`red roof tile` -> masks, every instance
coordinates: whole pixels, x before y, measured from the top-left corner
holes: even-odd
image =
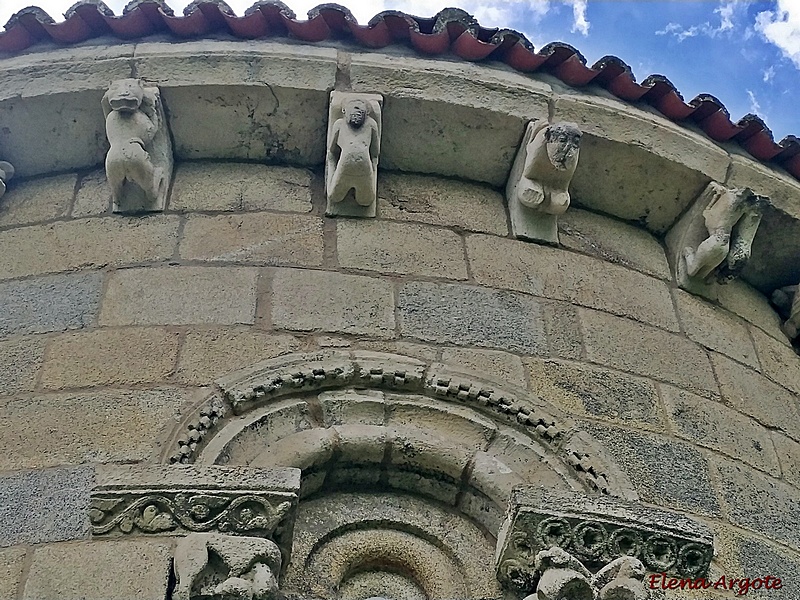
[[[39,7],[29,7],[14,14],[0,34],[0,53],[17,53],[43,41],[69,45],[108,34],[127,40],[165,32],[180,38],[195,38],[214,33],[227,33],[242,39],[288,36],[310,43],[331,39],[349,39],[369,48],[380,48],[397,43],[407,44],[424,55],[451,53],[468,61],[498,60],[521,72],[547,72],[571,86],[599,85],[621,99],[630,102],[646,102],[672,121],[692,121],[716,142],[734,140],[756,159],[779,165],[800,180],[800,140],[791,135],[776,143],[770,130],[759,117],[749,114],[734,124],[722,102],[705,93],[687,103],[666,76],[651,75],[640,84],[636,82],[630,67],[618,58],[608,55],[587,68],[585,59],[574,47],[561,43],[549,44],[536,52],[524,35],[509,29],[484,28],[469,14],[459,9],[445,9],[432,18],[419,18],[395,10],[378,13],[367,25],[360,25],[347,8],[333,4],[320,5],[310,11],[308,20],[302,21],[284,4],[276,0],[260,0],[238,18],[223,0],[194,0],[178,18],[162,0],[133,0],[125,7],[122,16],[117,16],[100,0],[82,0],[65,12],[65,21],[57,23]]]

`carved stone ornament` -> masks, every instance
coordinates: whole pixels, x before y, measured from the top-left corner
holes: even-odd
[[[300,482],[300,470],[291,468],[261,469],[229,468],[225,467],[106,465],[97,469],[95,486],[90,497],[89,516],[93,535],[174,534],[201,532],[247,535],[272,538],[287,554],[291,547],[291,538]]]
[[[174,557],[174,571],[177,582],[171,600],[272,600],[277,597],[278,585],[282,562],[281,552],[276,544],[270,539],[207,533],[192,533],[178,542]]]
[[[173,163],[172,145],[159,88],[147,86],[140,79],[121,79],[112,83],[102,99],[102,105],[106,120],[106,131],[110,146],[105,162],[107,179],[111,190],[114,211],[123,213],[163,211],[172,177]]]
[[[678,283],[683,288],[716,300],[715,283],[723,284],[738,277],[750,257],[752,244],[759,226],[764,208],[768,202],[768,198],[754,194],[749,188],[729,189],[718,183],[711,181],[689,211],[669,233],[667,239]]]
[[[587,569],[600,568],[594,586],[600,598],[640,598],[635,595],[621,596],[612,594],[611,579],[638,579],[645,571],[673,573],[685,577],[697,578],[705,575],[713,557],[713,536],[707,528],[683,516],[608,497],[590,497],[577,494],[554,493],[531,486],[519,486],[513,490],[506,519],[498,537],[497,570],[499,581],[519,592],[531,594],[539,586],[546,585],[549,591],[552,581],[576,581],[576,588],[586,589],[577,574],[588,580]],[[543,563],[539,559],[541,551],[551,551],[555,547],[570,555],[570,562],[552,562],[563,555],[556,552],[549,560],[554,565],[571,570],[572,574],[555,573],[539,581]],[[579,569],[574,563],[579,561],[586,569]],[[602,573],[602,586],[596,587]],[[552,599],[572,597],[553,595]],[[605,570],[615,564],[616,571]],[[622,558],[629,562],[615,562]],[[543,599],[552,597],[539,595]]]
[[[785,320],[782,329],[791,341],[800,336],[800,285],[780,287],[773,293],[771,299],[773,304],[777,308],[779,313]]]
[[[326,215],[334,216],[376,217],[376,210],[378,161],[380,152],[382,96],[375,94],[348,93],[333,91],[330,97],[325,172],[327,203]]]
[[[6,183],[15,175],[15,170],[13,166],[9,163],[4,161],[0,161],[0,199],[3,196],[7,188]]]
[[[553,124],[531,121],[528,125],[509,177],[506,190],[513,233],[517,238],[558,245],[557,216],[564,213],[570,204],[568,188],[578,162],[582,133],[575,123],[561,122]]]

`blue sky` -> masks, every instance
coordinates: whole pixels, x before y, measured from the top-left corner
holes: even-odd
[[[582,52],[590,65],[606,54],[616,55],[631,65],[638,81],[653,73],[667,76],[689,101],[699,93],[709,93],[719,98],[729,109],[735,121],[751,111],[764,118],[778,140],[788,134],[800,135],[800,112],[793,94],[800,94],[800,0],[747,1],[743,0],[665,1],[607,0],[469,0],[444,2],[421,0],[339,0],[351,9],[362,24],[380,10],[395,9],[422,16],[431,16],[443,7],[455,5],[473,13],[483,25],[510,27],[525,33],[537,48],[551,41],[566,41]],[[58,20],[74,0],[38,0],[38,4]],[[13,12],[29,4],[31,0],[0,0],[0,23],[5,23]],[[318,2],[305,0],[287,0],[287,4],[301,17]],[[240,15],[251,4],[252,0],[228,0],[228,4]],[[118,15],[127,0],[104,0]],[[167,0],[178,13],[190,0]]]

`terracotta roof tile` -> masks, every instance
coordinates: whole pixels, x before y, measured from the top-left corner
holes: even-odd
[[[244,39],[289,36],[307,42],[318,42],[329,39],[349,39],[369,48],[382,48],[391,44],[407,44],[426,56],[450,53],[468,61],[497,60],[523,73],[548,72],[570,86],[599,85],[626,102],[646,102],[672,121],[692,121],[716,142],[734,140],[756,159],[777,164],[800,180],[800,140],[791,135],[776,143],[769,128],[756,115],[747,115],[734,124],[722,103],[712,95],[702,94],[687,103],[671,82],[661,75],[651,75],[638,84],[629,66],[617,57],[606,56],[588,68],[585,58],[575,48],[563,43],[548,44],[536,52],[532,44],[521,33],[508,29],[484,28],[469,14],[459,9],[445,9],[432,18],[420,18],[396,11],[378,13],[367,25],[360,25],[349,10],[336,4],[324,4],[310,10],[308,20],[301,20],[284,4],[276,0],[259,0],[239,18],[223,0],[194,0],[179,17],[161,0],[133,0],[124,8],[122,16],[117,16],[100,0],[82,0],[65,12],[65,21],[58,23],[39,7],[29,7],[14,14],[0,34],[0,53],[14,54],[43,41],[67,45],[110,34],[125,40],[166,32],[180,38],[194,38],[220,32]]]

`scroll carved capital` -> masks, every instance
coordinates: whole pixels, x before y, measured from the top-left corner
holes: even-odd
[[[111,189],[114,211],[123,213],[157,211],[163,211],[172,176],[173,162],[172,146],[165,113],[159,89],[145,85],[143,81],[136,79],[122,79],[112,83],[102,99],[102,105],[106,121],[106,131],[110,147],[105,163],[107,178]]]
[[[8,162],[4,161],[0,161],[0,199],[3,196],[7,188],[7,182],[15,175],[15,170],[13,166]]]
[[[578,163],[580,144],[582,133],[576,124],[567,122],[549,124],[532,121],[528,125],[509,177],[506,192],[511,217],[512,231],[517,238],[558,245],[557,215],[565,213],[570,203],[568,188]]]
[[[378,162],[380,151],[382,124],[382,96],[375,94],[348,93],[333,91],[330,97],[325,173],[327,204],[326,215],[333,216],[375,217],[376,211]]]
[[[639,599],[639,595],[621,596],[612,593],[612,581],[620,578],[641,580],[646,571],[674,573],[684,577],[702,577],[707,571],[713,555],[713,536],[705,527],[682,516],[611,498],[558,494],[529,486],[518,486],[512,493],[508,514],[498,537],[497,574],[502,583],[522,593],[531,593],[543,584],[547,590],[556,585],[550,581],[576,580],[578,574],[588,581],[587,569],[600,569],[594,579],[593,587],[598,598],[605,600],[621,597]],[[567,569],[571,573],[561,572],[544,578],[542,567]],[[578,568],[577,561],[584,569]]]

